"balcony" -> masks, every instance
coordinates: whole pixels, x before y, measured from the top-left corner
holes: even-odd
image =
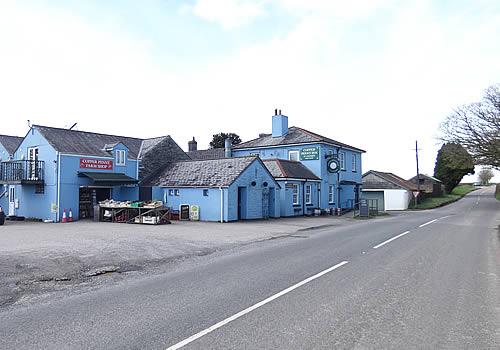
[[[44,161],[20,160],[16,160],[12,161],[0,162],[0,184],[7,184],[12,185],[16,184],[29,185],[44,185]]]

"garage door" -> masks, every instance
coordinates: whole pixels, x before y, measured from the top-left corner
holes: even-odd
[[[373,200],[377,200],[378,209],[379,211],[383,211],[385,210],[384,203],[384,191],[362,191],[362,196],[364,199]],[[373,205],[376,203],[374,203],[370,201],[369,205]]]

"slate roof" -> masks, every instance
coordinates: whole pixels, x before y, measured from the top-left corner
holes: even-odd
[[[0,142],[10,155],[14,154],[14,153],[22,141],[24,139],[21,137],[4,135],[0,135]]]
[[[213,148],[215,149],[199,150],[187,152],[188,156],[193,160],[201,160],[220,159],[225,158],[225,149],[223,148]]]
[[[433,181],[438,183],[442,183],[442,181],[432,176],[424,174],[419,174],[420,179],[421,178],[425,178],[424,177],[429,179]],[[413,182],[416,181],[417,177],[416,174],[415,176],[408,180],[409,181]]]
[[[315,174],[300,162],[296,161],[287,160],[281,159],[266,159],[262,161],[275,179],[284,178],[304,179],[311,180],[321,180]]]
[[[122,142],[129,150],[129,158],[136,159],[139,153],[143,139],[120,136],[73,130],[35,125],[33,127],[37,129],[48,142],[53,146],[55,150],[63,153],[87,155],[92,156],[109,156],[109,153],[104,150],[105,145],[110,145]]]
[[[238,157],[234,158],[229,158],[210,160],[204,160],[177,162],[169,164],[149,181],[148,185],[152,186],[175,187],[229,187],[254,161],[259,161],[257,157]]]
[[[342,143],[307,130],[297,127],[289,127],[287,135],[280,137],[272,137],[272,135],[267,134],[256,139],[241,143],[232,147],[235,149],[255,148],[262,147],[279,146],[283,145],[307,143],[321,142],[354,150],[361,152],[365,152],[364,150]]]
[[[388,172],[383,172],[371,170],[363,174],[363,179],[367,174],[372,174],[401,188],[412,191],[417,191],[417,186],[413,183],[402,178],[392,173]],[[379,189],[380,187],[375,183],[367,183],[363,180],[363,189]]]
[[[82,131],[36,125],[32,126],[37,129],[48,142],[53,146],[55,150],[63,153],[84,155],[93,156],[109,156],[110,154],[104,149],[110,148],[119,143],[124,144],[129,150],[129,158],[133,159],[142,158],[150,151],[152,150],[163,141],[167,140],[175,143],[170,136],[165,136],[147,139],[143,139],[130,137],[104,134]]]

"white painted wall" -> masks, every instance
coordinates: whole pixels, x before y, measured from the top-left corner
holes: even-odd
[[[385,210],[405,210],[407,209],[412,195],[409,191],[402,189],[384,189],[384,202]]]

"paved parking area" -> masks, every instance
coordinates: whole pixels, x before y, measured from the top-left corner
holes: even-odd
[[[5,226],[0,226],[0,306],[12,304],[29,295],[89,282],[89,278],[98,275],[115,273],[122,274],[133,271],[148,271],[178,260],[208,254],[218,250],[226,249],[242,244],[293,234],[298,231],[324,227],[343,225],[353,220],[350,217],[313,217],[287,218],[229,223],[191,222],[174,222],[170,225],[153,226],[145,225],[99,223],[84,221],[62,224],[50,224],[30,222],[6,222]]]

